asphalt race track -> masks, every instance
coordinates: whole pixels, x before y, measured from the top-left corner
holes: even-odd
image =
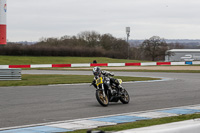
[[[200,74],[196,73],[160,73],[126,72],[115,72],[115,75],[120,76],[138,76],[159,77],[163,77],[166,81],[150,82],[142,82],[124,83],[123,85],[128,91],[131,99],[130,104],[124,105],[120,103],[110,103],[109,107],[104,107],[100,106],[95,97],[95,89],[88,84],[76,85],[61,85],[39,86],[13,87],[0,87],[0,128],[33,124],[51,122],[74,119],[92,117],[98,116],[115,114],[132,112],[149,110],[188,105],[200,104],[200,79],[199,81]],[[22,74],[78,74],[89,75],[93,72],[85,71],[61,71],[39,70],[23,70]]]

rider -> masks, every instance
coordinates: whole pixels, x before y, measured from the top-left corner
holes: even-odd
[[[98,77],[107,76],[114,76],[114,74],[109,72],[110,71],[101,71],[101,68],[99,67],[94,67],[93,69],[93,73],[95,77],[94,76],[94,80],[92,84],[94,84],[96,88],[95,80],[96,82],[96,79],[100,78]],[[118,86],[117,87],[119,86],[118,80],[111,77],[108,78],[110,78],[110,82],[111,84],[114,83]]]

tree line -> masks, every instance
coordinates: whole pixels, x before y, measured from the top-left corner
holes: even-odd
[[[175,43],[167,44],[164,39],[157,36],[152,37],[143,41],[139,46],[134,46],[129,47],[129,45],[125,39],[118,38],[114,37],[110,34],[102,34],[102,35],[97,32],[93,31],[85,31],[81,32],[75,36],[63,36],[59,38],[42,38],[36,43],[31,45],[27,45],[18,43],[9,43],[5,46],[0,48],[0,55],[7,55],[30,56],[68,56],[91,57],[106,57],[124,59],[130,58],[128,59],[145,60],[164,60],[165,55],[167,50],[173,48],[183,48],[182,45]]]

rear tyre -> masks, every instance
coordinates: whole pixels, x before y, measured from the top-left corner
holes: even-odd
[[[128,104],[130,100],[130,98],[128,92],[124,89],[122,89],[121,94],[122,92],[120,99],[120,101],[124,104]]]
[[[96,90],[96,98],[99,103],[103,106],[106,107],[104,106],[108,106],[109,103],[107,95],[104,97],[103,94],[103,90]]]

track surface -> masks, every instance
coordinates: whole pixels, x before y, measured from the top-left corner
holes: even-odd
[[[88,84],[82,85],[67,85],[45,86],[11,87],[0,87],[0,128],[40,123],[57,121],[74,119],[107,115],[140,111],[172,107],[188,105],[199,104],[200,102],[200,79],[199,81],[200,74],[190,73],[191,74],[183,73],[160,73],[126,72],[115,72],[115,75],[120,76],[142,76],[170,78],[171,80],[166,81],[154,82],[132,83],[126,83],[122,85],[128,90],[131,99],[130,104],[126,105],[119,103],[110,103],[109,107],[104,107],[100,106],[96,100],[95,95],[95,89]],[[64,71],[32,70],[23,70],[23,74],[78,74],[89,75],[93,73],[86,71]]]

